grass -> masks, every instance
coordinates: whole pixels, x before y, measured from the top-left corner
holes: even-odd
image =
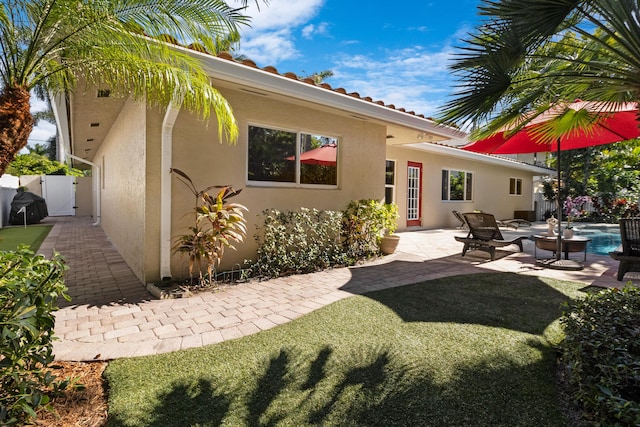
[[[339,301],[282,326],[240,339],[201,348],[155,356],[112,361],[105,373],[109,386],[109,426],[309,426],[313,425],[332,426],[565,426],[555,386],[555,352],[552,345],[562,339],[558,320],[562,302],[581,297],[581,284],[503,273],[451,277],[376,292]]]
[[[22,226],[0,228],[0,251],[15,251],[21,243],[29,246],[33,252],[37,252],[40,246],[47,236],[53,225],[30,225],[25,228]]]

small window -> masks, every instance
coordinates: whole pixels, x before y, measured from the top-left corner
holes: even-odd
[[[473,173],[464,171],[452,170],[442,170],[442,200],[449,201],[471,201],[473,198]]]
[[[510,178],[509,190],[509,194],[512,195],[522,195],[522,179],[518,178]]]
[[[314,185],[337,186],[337,160],[338,142],[337,138],[287,130],[273,129],[257,126],[249,126],[248,139],[248,181],[254,182],[265,182],[298,185]]]
[[[394,203],[395,198],[395,161],[391,160],[386,160],[385,181],[385,203],[388,204]]]

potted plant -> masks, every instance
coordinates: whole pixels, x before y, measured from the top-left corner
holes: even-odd
[[[380,239],[380,251],[384,254],[390,254],[394,253],[399,243],[400,236],[393,234],[398,227],[397,221],[399,217],[398,206],[394,203],[389,204],[384,204],[382,207],[383,233]]]

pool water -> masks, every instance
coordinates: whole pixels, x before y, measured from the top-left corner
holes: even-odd
[[[587,237],[592,239],[592,241],[588,243],[587,248],[588,253],[603,255],[608,255],[608,253],[616,249],[621,243],[621,241],[619,233],[612,233],[597,231],[582,230],[576,235]]]

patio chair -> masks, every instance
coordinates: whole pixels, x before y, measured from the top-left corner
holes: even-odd
[[[456,210],[452,210],[452,213],[457,220],[460,221],[460,225],[456,228],[461,229],[468,229],[468,227],[464,218],[460,212]]]
[[[615,260],[619,261],[619,265],[617,275],[617,280],[621,281],[626,273],[631,271],[636,272],[640,272],[640,216],[633,218],[627,218],[619,220],[621,240],[621,245],[614,251],[608,253]]]
[[[517,230],[519,226],[523,226],[530,227],[532,223],[528,221],[523,219],[503,219],[501,220],[496,220],[498,225],[500,226],[513,228]]]
[[[522,240],[526,238],[525,236],[518,237],[510,240],[505,240],[501,233],[495,218],[493,214],[471,212],[473,213],[463,213],[461,214],[469,228],[469,231],[466,237],[454,236],[454,239],[464,244],[462,252],[463,257],[468,250],[481,250],[489,253],[492,261],[495,260],[495,251],[497,247],[503,247],[511,245],[517,245],[522,252],[523,248]]]
[[[531,226],[531,222],[521,219],[509,219],[497,220],[496,218],[496,222],[499,227],[514,228],[512,229],[517,230],[521,226]],[[481,210],[476,210],[473,212],[480,213],[488,213]]]

